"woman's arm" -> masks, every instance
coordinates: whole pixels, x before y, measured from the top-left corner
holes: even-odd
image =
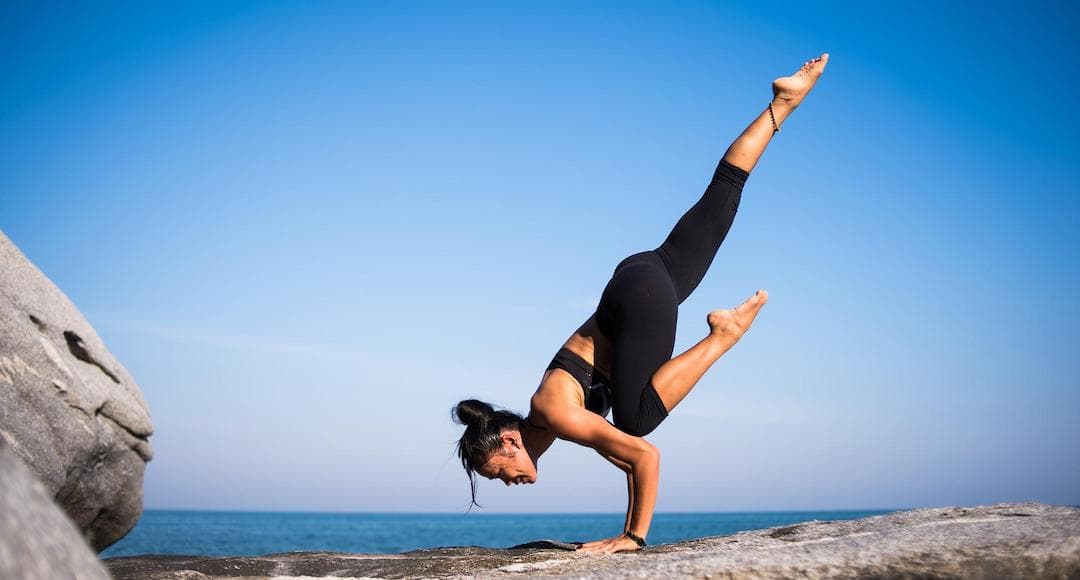
[[[630,465],[622,461],[602,452],[598,451],[602,456],[625,473],[627,478],[627,485],[628,503],[624,528],[624,532],[630,529],[631,519],[633,512],[634,494],[633,473]]]
[[[593,448],[606,457],[612,457],[630,466],[628,477],[628,488],[632,493],[628,530],[645,539],[650,528],[658,487],[659,465],[660,454],[658,449],[643,438],[629,435],[619,430],[598,415],[582,408],[566,406],[546,418],[549,426],[556,436]],[[582,547],[590,551],[612,552],[638,548],[634,541],[624,535],[586,544]]]

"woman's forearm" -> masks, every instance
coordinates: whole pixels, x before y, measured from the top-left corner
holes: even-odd
[[[632,481],[632,511],[628,530],[643,538],[647,536],[653,514],[658,487],[660,455],[658,450],[650,444],[632,465],[632,472],[628,479],[628,483]]]
[[[634,486],[633,467],[631,463],[618,459],[611,455],[597,449],[598,453],[626,474],[628,502],[624,527],[624,533],[630,529],[632,517],[634,510]]]

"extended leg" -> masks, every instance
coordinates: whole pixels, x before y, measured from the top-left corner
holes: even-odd
[[[597,308],[597,321],[601,332],[613,339],[612,381],[616,389],[613,405],[615,425],[630,434],[642,436],[652,431],[685,397],[712,365],[743,336],[769,297],[761,290],[735,309],[711,311],[707,318],[710,334],[676,358],[671,357],[678,306],[698,284],[729,228],[739,201],[743,183],[771,139],[774,120],[781,125],[810,90],[824,69],[828,54],[808,62],[794,75],[773,82],[774,99],[771,117],[768,110],[759,115],[728,149],[702,199],[682,218],[662,245],[654,252],[644,252],[630,257],[620,263]],[[661,258],[670,279],[666,281],[649,262]]]
[[[771,116],[768,108],[764,109],[729,147],[716,169],[712,179],[701,198],[681,217],[663,243],[655,250],[665,263],[674,282],[680,304],[693,292],[705,275],[731,227],[741,199],[742,189],[751,171],[771,140],[773,133],[773,118],[779,126],[801,102],[823,70],[828,59],[826,55],[808,62],[794,75],[777,79],[773,82],[774,97]]]
[[[739,188],[727,187],[727,198],[719,198],[732,206],[730,213],[712,211],[722,219],[721,226],[725,235],[738,203],[741,186],[734,178],[743,177],[733,167],[749,175],[772,138],[775,123],[780,126],[811,90],[827,64],[828,57],[827,53],[807,62],[794,75],[777,79],[773,83],[774,97],[771,114],[767,107],[728,148],[709,189],[713,190],[719,177]],[[707,320],[711,329],[710,334],[685,352],[663,364],[652,376],[651,383],[669,412],[683,400],[710,367],[741,338],[767,300],[767,292],[760,291],[735,309],[714,311],[709,314]],[[697,247],[715,242],[717,247],[724,236],[709,241],[709,226],[700,215],[695,215],[696,205],[679,223],[664,244],[676,249],[693,249],[696,237]],[[672,260],[670,248],[667,261],[678,286],[678,276],[685,280],[704,275],[702,253],[695,254],[691,251],[676,252]],[[712,248],[704,265],[706,270],[716,251]],[[698,204],[709,203],[709,191]],[[691,240],[672,244],[672,240]],[[711,203],[714,207],[718,203],[715,197]]]

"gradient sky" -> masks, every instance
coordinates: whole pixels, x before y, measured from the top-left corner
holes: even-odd
[[[703,283],[681,308],[677,352],[705,336],[705,314],[767,288],[772,298],[750,333],[716,365],[650,439],[663,451],[658,511],[917,507],[1027,500],[1080,504],[1080,171],[1077,121],[1080,11],[1075,3],[757,3],[623,2],[300,2],[2,3],[0,19],[0,228],[73,300],[143,388],[156,428],[144,489],[148,508],[459,511],[468,503],[468,483],[452,448],[462,429],[448,418],[455,402],[473,396],[523,412],[547,364],[564,340],[590,315],[614,266],[626,255],[655,247],[700,195],[726,147],[771,98],[770,83],[825,50],[833,57],[824,78],[777,136],[748,181],[736,223]],[[619,511],[626,508],[623,475],[588,448],[560,441],[541,459],[538,484],[512,488],[482,480],[478,499],[491,512]]]

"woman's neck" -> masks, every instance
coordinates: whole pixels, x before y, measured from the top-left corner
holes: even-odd
[[[521,435],[523,444],[527,452],[535,465],[538,465],[539,458],[551,445],[556,438],[550,430],[533,425],[527,416],[525,421],[521,423]]]

